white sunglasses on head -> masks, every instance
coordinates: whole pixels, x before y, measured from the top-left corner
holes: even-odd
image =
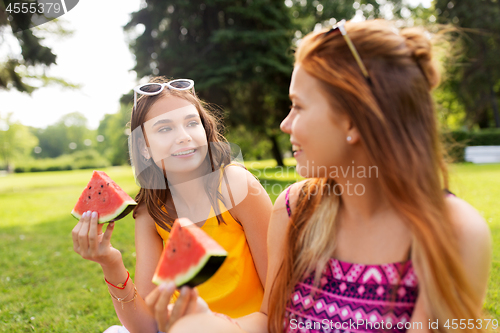
[[[160,94],[166,86],[169,89],[181,91],[188,90],[192,88],[194,94],[194,81],[189,79],[177,79],[164,83],[148,83],[140,85],[134,88],[134,110],[136,110],[137,104],[137,94],[147,95],[150,96]]]

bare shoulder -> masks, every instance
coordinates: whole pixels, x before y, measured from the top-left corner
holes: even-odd
[[[133,215],[136,222],[136,228],[140,226],[141,228],[146,227],[150,227],[155,228],[155,222],[153,218],[150,215],[147,208],[145,203],[141,202],[137,207],[134,212]]]
[[[458,239],[459,248],[463,263],[471,285],[479,299],[483,300],[486,293],[488,278],[491,264],[492,246],[491,234],[487,223],[477,210],[464,200],[450,195],[446,200],[452,224],[454,225]]]
[[[289,218],[288,213],[286,209],[286,194],[287,190],[283,190],[277,198],[274,204],[270,228],[270,235],[272,232],[277,234],[284,233],[287,227],[289,222]],[[306,180],[304,180],[290,185],[289,195],[288,193],[289,204],[292,211],[293,212],[297,202],[299,195],[300,191]]]
[[[241,165],[231,164],[224,168],[224,175],[225,179],[222,181],[227,181],[231,185],[240,185],[248,184],[254,181],[257,182],[259,181],[252,175],[250,171],[249,171]]]
[[[491,245],[491,237],[489,228],[485,220],[476,209],[463,199],[453,196],[446,197],[446,203],[450,214],[451,220],[455,227],[461,244],[468,247],[473,247],[478,245],[483,247]]]
[[[260,183],[259,180],[254,177],[252,173],[243,167],[236,165],[229,165],[224,170],[221,189],[221,193],[226,201],[224,201],[231,204],[233,211],[235,207],[237,211],[243,207],[238,207],[241,203],[255,207],[258,207],[267,201],[268,201],[267,206],[271,207],[272,204],[267,193]]]

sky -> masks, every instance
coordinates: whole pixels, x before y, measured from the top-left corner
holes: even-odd
[[[25,125],[42,128],[55,123],[65,114],[77,111],[83,113],[88,120],[88,127],[94,129],[98,127],[99,123],[107,113],[116,113],[119,109],[119,100],[122,95],[131,91],[138,84],[136,74],[132,69],[135,63],[133,56],[130,52],[122,26],[128,22],[131,12],[137,11],[140,7],[141,0],[81,0],[73,9],[62,17],[65,27],[74,31],[72,37],[60,38],[46,38],[41,44],[51,47],[57,58],[57,65],[51,67],[45,72],[49,75],[62,78],[71,83],[80,85],[81,89],[73,90],[56,86],[42,87],[30,95],[13,90],[0,92],[0,117],[12,112],[14,121],[18,121]],[[412,7],[421,3],[428,8],[432,0],[406,0]],[[0,58],[5,51],[0,44]]]

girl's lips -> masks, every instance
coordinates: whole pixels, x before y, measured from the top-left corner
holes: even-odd
[[[302,152],[301,146],[296,144],[292,144],[292,146],[293,156],[295,157],[299,156]]]

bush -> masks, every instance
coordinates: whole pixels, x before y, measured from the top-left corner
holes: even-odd
[[[26,160],[15,166],[14,171],[15,173],[30,172],[57,171],[70,170],[96,168],[96,169],[110,166],[110,163],[96,151],[92,149],[80,151],[67,155],[62,155],[56,158],[49,158],[33,160]]]
[[[454,131],[442,133],[444,144],[448,155],[452,162],[464,162],[465,150],[465,146],[500,146],[500,129],[483,129],[485,130],[471,132],[461,131]]]

